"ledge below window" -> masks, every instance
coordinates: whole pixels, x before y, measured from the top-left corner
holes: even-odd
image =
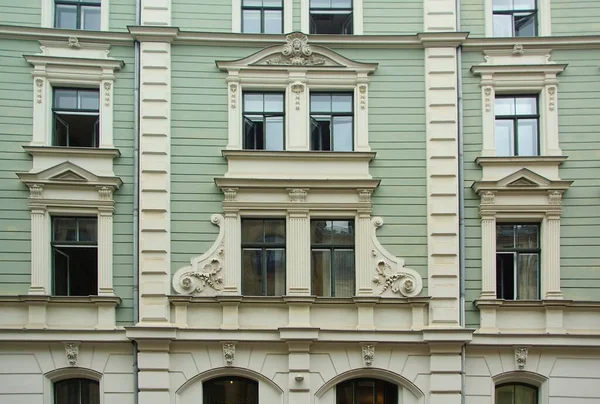
[[[24,150],[33,157],[33,166],[31,172],[39,172],[67,161],[79,166],[99,176],[114,176],[113,167],[113,159],[120,157],[120,152],[118,149],[98,148],[69,147],[49,146],[23,146]]]
[[[24,329],[75,329],[92,330],[104,329],[108,330],[116,329],[116,307],[121,304],[121,298],[114,296],[58,296],[36,295],[21,295],[17,296],[0,296],[0,302],[3,308],[0,320],[0,328],[8,329],[13,328]]]

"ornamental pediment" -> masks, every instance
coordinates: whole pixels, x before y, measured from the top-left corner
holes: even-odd
[[[472,187],[475,192],[490,191],[500,191],[555,190],[566,190],[572,183],[572,181],[555,180],[551,180],[537,173],[526,168],[523,168],[496,181],[475,181]]]
[[[80,185],[103,186],[111,186],[118,189],[122,183],[121,179],[117,177],[98,176],[91,172],[69,161],[66,161],[36,173],[17,173],[20,179],[28,185],[33,184],[60,185]]]
[[[295,32],[286,36],[286,42],[279,45],[272,46],[265,48],[258,52],[245,58],[233,61],[217,61],[216,64],[219,69],[228,71],[246,69],[271,69],[306,68],[337,68],[347,70],[371,73],[375,71],[378,65],[375,63],[367,63],[357,62],[347,58],[328,48],[318,45],[310,45],[308,36],[300,32]]]

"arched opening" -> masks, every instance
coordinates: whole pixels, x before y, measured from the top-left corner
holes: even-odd
[[[339,383],[336,387],[336,404],[398,404],[398,386],[392,383],[378,379],[366,378],[359,378],[349,380]]]
[[[522,383],[507,383],[505,384],[497,385],[495,389],[495,404],[538,404],[539,393],[537,387]]]
[[[100,390],[98,381],[84,378],[68,378],[57,381],[53,384],[54,390],[54,404],[100,404]]]
[[[203,404],[259,404],[258,382],[247,378],[235,376],[225,376],[211,379],[203,382]]]

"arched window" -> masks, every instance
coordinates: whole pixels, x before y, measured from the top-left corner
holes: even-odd
[[[520,383],[510,383],[496,386],[495,393],[495,404],[538,404],[538,387]]]
[[[385,381],[374,379],[364,379],[354,379],[339,383],[336,387],[336,404],[398,404],[398,387],[394,384]]]
[[[250,379],[231,376],[233,377],[222,377],[211,379],[203,383],[203,404],[258,404],[258,382]]]
[[[54,404],[99,404],[100,400],[99,385],[98,381],[81,378],[72,378],[59,381],[54,383]]]

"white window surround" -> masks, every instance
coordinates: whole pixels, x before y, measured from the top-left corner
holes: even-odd
[[[471,70],[473,74],[481,76],[482,106],[482,120],[483,142],[482,156],[495,156],[495,122],[494,101],[496,95],[537,94],[539,98],[540,156],[561,156],[562,152],[559,145],[558,110],[558,81],[556,76],[566,68],[567,64],[557,64],[549,60],[551,56],[551,50],[545,49],[525,49],[520,45],[516,45],[513,49],[484,51],[485,57],[485,62],[481,64],[472,66]]]
[[[32,146],[52,146],[52,117],[53,87],[95,88],[99,89],[100,99],[100,148],[114,148],[113,141],[113,97],[115,77],[114,72],[124,66],[124,62],[108,57],[110,45],[87,43],[81,43],[73,37],[64,42],[50,41],[40,41],[42,53],[34,55],[25,55],[25,60],[33,66],[33,129]]]
[[[550,4],[551,0],[536,0],[537,6],[538,36],[551,36],[551,6]],[[485,0],[485,37],[494,37],[493,32],[493,0]]]
[[[64,380],[82,378],[92,380],[99,383],[99,404],[105,404],[104,395],[104,381],[101,373],[91,369],[74,366],[71,367],[66,367],[54,370],[49,372],[44,375],[43,398],[43,403],[54,403],[54,383]],[[79,343],[75,344],[79,347]]]
[[[54,28],[55,10],[55,0],[41,0],[41,28]],[[109,0],[98,0],[101,4],[101,31],[109,31]]]
[[[368,138],[368,75],[373,73],[377,68],[377,64],[354,62],[322,46],[310,46],[306,35],[297,32],[286,36],[286,43],[266,48],[246,58],[234,61],[217,61],[218,68],[227,72],[229,121],[227,150],[242,150],[242,91],[247,90],[261,91],[278,89],[286,92],[285,103],[286,107],[285,116],[285,143],[287,151],[308,151],[310,147],[310,122],[309,93],[314,90],[341,91],[354,91],[354,152],[370,152]]]
[[[491,397],[495,397],[495,388],[500,385],[514,383],[524,383],[538,388],[538,404],[545,404],[549,402],[549,393],[548,378],[542,375],[533,372],[515,369],[515,371],[505,372],[492,377],[493,380]]]
[[[242,0],[232,0],[232,33],[241,33],[242,27]],[[287,33],[293,30],[292,26],[293,12],[293,0],[283,0],[283,33]]]
[[[363,23],[364,15],[363,0],[352,0],[353,6],[352,14],[353,22],[353,35],[363,35]],[[303,32],[310,33],[310,17],[309,13],[310,9],[310,0],[300,0],[301,8],[301,29]]]

